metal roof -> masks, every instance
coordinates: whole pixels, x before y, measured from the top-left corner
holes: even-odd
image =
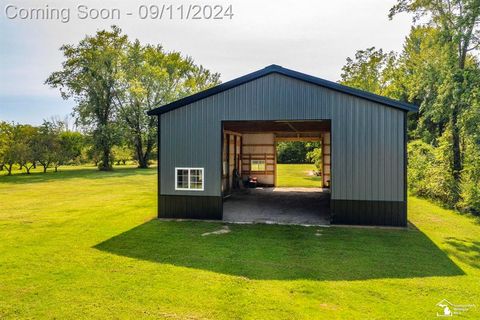
[[[230,89],[273,73],[277,73],[289,77],[327,88],[333,90],[382,104],[391,107],[399,109],[408,112],[417,112],[419,108],[415,105],[392,99],[365,91],[353,88],[299,72],[282,67],[278,65],[271,65],[262,69],[221,84],[200,92],[148,111],[147,115],[160,115],[208,97]]]

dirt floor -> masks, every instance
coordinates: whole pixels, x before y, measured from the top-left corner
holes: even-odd
[[[243,189],[235,192],[225,200],[224,205],[223,220],[227,222],[250,223],[270,223],[293,224],[320,225],[326,225],[330,224],[329,200],[329,193],[324,191],[320,188],[256,188],[254,189]]]

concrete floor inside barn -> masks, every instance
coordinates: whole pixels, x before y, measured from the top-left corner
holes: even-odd
[[[320,188],[255,188],[253,189],[243,189],[235,191],[224,201],[223,220],[227,222],[244,223],[269,223],[288,224],[311,225],[330,225],[330,219],[329,201],[330,193]]]

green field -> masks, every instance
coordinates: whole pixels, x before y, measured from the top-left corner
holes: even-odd
[[[156,171],[130,168],[117,169],[113,172],[98,172],[93,168],[71,169],[58,173],[0,176],[0,319],[117,319],[140,318],[163,319],[435,319],[440,310],[435,304],[444,298],[458,304],[478,304],[477,308],[467,312],[459,318],[480,319],[480,225],[477,219],[440,208],[424,200],[410,198],[409,210],[411,226],[408,230],[360,228],[324,228],[266,225],[230,225],[231,233],[202,236],[221,227],[221,223],[161,221],[154,219],[156,214]]]
[[[317,168],[312,164],[277,164],[277,187],[322,187],[321,177],[310,174]]]

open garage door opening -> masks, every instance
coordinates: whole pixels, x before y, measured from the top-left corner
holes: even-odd
[[[222,173],[223,219],[229,222],[252,223],[277,223],[319,225],[330,223],[330,182],[331,126],[329,120],[304,121],[294,120],[285,121],[278,120],[274,121],[223,121],[222,126]],[[318,144],[321,153],[319,169],[315,170],[313,165],[308,173],[291,166],[289,167],[278,163],[277,145],[293,141],[302,142],[308,141]]]

